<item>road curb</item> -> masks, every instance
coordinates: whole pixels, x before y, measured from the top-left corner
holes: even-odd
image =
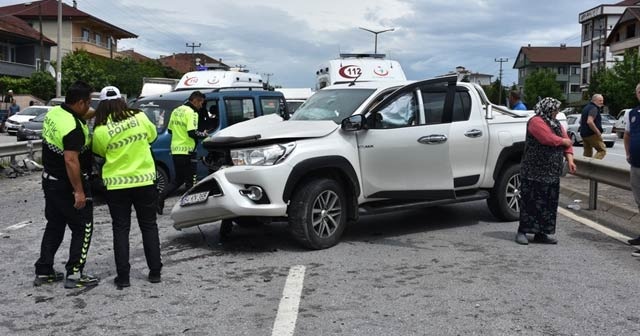
[[[567,208],[576,200],[580,200],[580,209],[567,209],[576,214],[603,224],[610,227],[632,236],[636,236],[640,229],[640,215],[637,210],[629,206],[617,204],[598,197],[597,210],[588,209],[589,199],[588,193],[563,185],[560,186],[561,195],[566,197],[564,204],[560,204],[563,208]],[[603,216],[604,213],[612,216]],[[629,231],[630,228],[636,232]]]

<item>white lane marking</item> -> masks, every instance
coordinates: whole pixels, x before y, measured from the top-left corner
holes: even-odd
[[[14,230],[22,228],[31,224],[33,222],[29,221],[24,221],[17,223],[8,227],[7,226],[7,230]]]
[[[272,336],[291,336],[294,334],[300,300],[301,293],[303,286],[305,270],[305,266],[301,265],[297,265],[292,267],[291,266],[285,285],[272,331]]]
[[[597,223],[589,219],[581,217],[566,209],[559,207],[558,212],[564,216],[572,219],[581,223],[610,237],[620,241],[626,244],[629,239],[632,239],[627,236],[616,231],[612,230]]]

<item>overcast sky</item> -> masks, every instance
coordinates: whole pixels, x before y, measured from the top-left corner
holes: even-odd
[[[240,64],[257,73],[272,73],[271,83],[289,87],[313,87],[316,67],[323,62],[337,57],[340,52],[374,52],[374,35],[357,27],[364,27],[375,31],[395,27],[395,31],[378,34],[378,51],[401,63],[409,79],[421,79],[446,73],[461,65],[472,71],[498,76],[500,64],[494,61],[500,56],[510,60],[503,64],[503,83],[510,84],[517,81],[517,72],[511,68],[521,46],[558,46],[562,43],[572,46],[580,46],[580,27],[577,14],[604,3],[615,3],[619,1],[563,0],[329,0],[316,1],[272,0],[263,1],[254,0],[77,0],[79,9],[138,35],[137,39],[121,40],[119,48],[133,49],[152,58],[179,52],[191,52],[186,43],[201,43],[202,47],[195,49],[233,66]],[[17,1],[0,0],[8,4]]]

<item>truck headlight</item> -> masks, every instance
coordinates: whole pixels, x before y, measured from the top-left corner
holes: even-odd
[[[292,152],[295,147],[295,143],[289,143],[281,145],[279,144],[262,147],[239,149],[235,149],[230,151],[232,161],[235,166],[267,166],[274,165],[281,162]]]

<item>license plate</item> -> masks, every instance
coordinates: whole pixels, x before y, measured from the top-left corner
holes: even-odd
[[[207,199],[209,195],[209,191],[203,191],[205,192],[200,192],[192,194],[187,195],[182,198],[180,202],[181,206],[185,206],[202,203],[206,202]]]

